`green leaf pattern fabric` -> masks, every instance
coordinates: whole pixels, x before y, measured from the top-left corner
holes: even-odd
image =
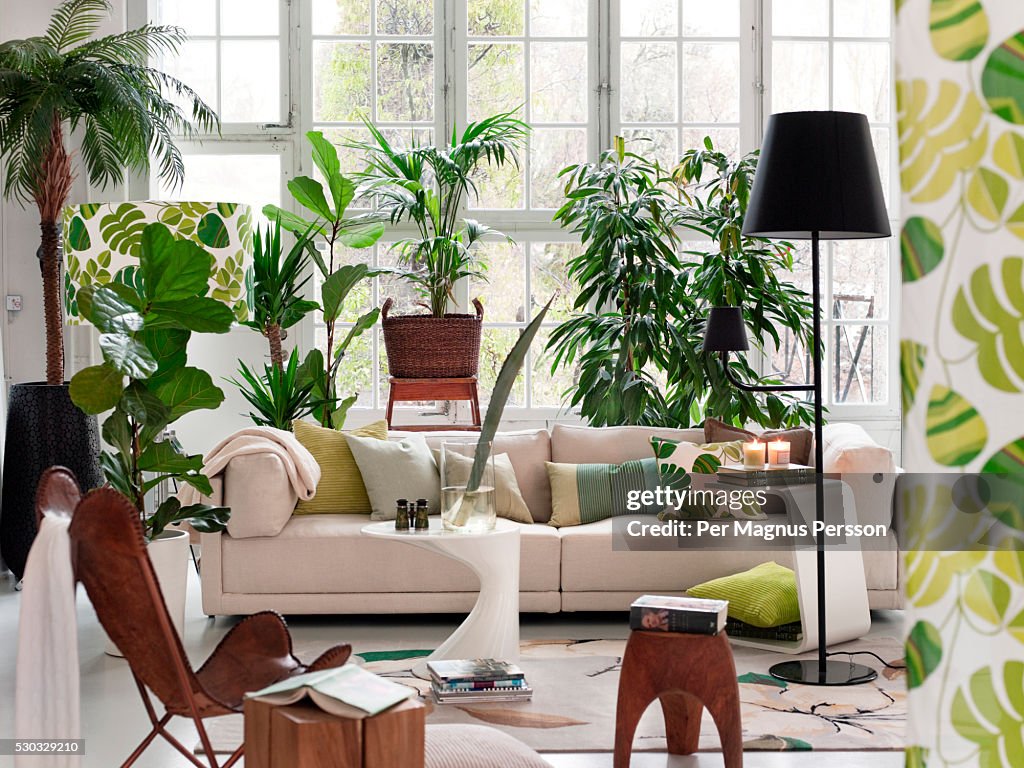
[[[237,322],[245,322],[250,317],[245,286],[245,270],[251,258],[253,234],[253,214],[250,206],[234,203],[141,201],[137,202],[74,205],[66,208],[63,215],[63,231],[66,266],[65,281],[65,309],[68,325],[79,325],[82,321],[77,302],[79,291],[86,286],[121,282],[141,289],[142,283],[137,268],[143,228],[147,223],[158,221],[166,225],[177,239],[191,240],[213,254],[218,266],[209,281],[209,295],[226,304],[231,310]]]

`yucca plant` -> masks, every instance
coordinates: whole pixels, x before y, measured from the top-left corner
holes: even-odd
[[[462,206],[468,197],[478,195],[473,176],[485,165],[499,168],[510,162],[519,167],[519,155],[525,145],[530,126],[508,111],[467,125],[460,135],[454,128],[449,146],[415,146],[405,151],[393,147],[379,128],[363,118],[372,141],[350,142],[348,146],[364,154],[369,167],[355,175],[361,195],[374,200],[380,213],[393,223],[410,222],[417,228],[417,236],[396,243],[403,277],[414,285],[424,297],[426,306],[434,317],[443,317],[453,299],[454,286],[461,278],[483,278],[482,265],[472,248],[484,235],[501,235],[473,219],[459,219]]]
[[[285,255],[282,243],[282,227],[280,218],[276,217],[273,223],[256,231],[253,243],[254,248],[253,263],[246,274],[247,290],[252,308],[252,318],[244,324],[264,334],[269,343],[272,367],[280,371],[285,361],[282,349],[283,332],[300,322],[308,313],[319,308],[318,302],[304,298],[303,292],[311,278],[308,271],[313,225],[303,233],[295,235],[295,242]]]
[[[255,424],[290,431],[293,422],[312,414],[317,404],[313,398],[314,380],[305,375],[300,367],[298,353],[293,348],[286,366],[265,365],[262,376],[249,368],[244,362],[240,361],[239,374],[244,381],[231,380],[254,409],[248,414]]]
[[[46,379],[50,385],[61,385],[64,376],[59,215],[67,201],[74,175],[72,156],[65,145],[65,135],[72,132],[81,134],[80,159],[91,184],[98,187],[122,183],[128,173],[146,173],[154,158],[160,177],[177,186],[183,178],[183,163],[173,137],[218,128],[218,117],[189,86],[151,66],[153,58],[174,54],[187,36],[181,28],[151,24],[105,37],[90,39],[112,9],[110,0],[65,0],[55,9],[45,35],[0,43],[0,158],[5,161],[4,197],[35,204],[40,215],[41,243],[37,253],[42,271],[46,336]],[[184,113],[178,101],[187,102],[191,114]]]

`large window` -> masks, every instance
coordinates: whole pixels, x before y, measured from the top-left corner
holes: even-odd
[[[559,296],[541,340],[571,311],[572,292],[564,267],[580,245],[550,221],[563,193],[557,171],[571,163],[595,159],[615,134],[651,140],[647,148],[667,167],[709,135],[716,146],[735,156],[759,146],[765,116],[774,111],[835,108],[866,112],[870,120],[888,201],[896,204],[891,81],[890,0],[148,0],[150,12],[161,22],[183,24],[194,37],[172,68],[208,98],[225,120],[224,138],[207,141],[186,159],[189,170],[225,196],[237,184],[239,200],[273,188],[272,178],[313,173],[304,133],[319,129],[338,144],[367,136],[360,118],[371,118],[397,145],[431,141],[495,111],[518,109],[534,130],[520,168],[479,174],[480,200],[468,201],[465,213],[511,235],[516,244],[496,240],[485,244],[489,281],[459,286],[459,310],[471,312],[470,299],[480,296],[486,309],[480,380],[485,400],[505,352],[542,303],[558,289]],[[825,244],[828,394],[833,416],[895,415],[892,247],[889,241]],[[526,419],[554,416],[574,372],[551,373],[539,342],[513,394],[512,408]],[[381,409],[387,400],[387,367],[379,328],[365,334],[351,351],[342,376],[345,386],[360,392],[359,407]],[[417,298],[395,278],[377,278],[354,296],[346,320],[393,297],[396,311],[413,309]],[[807,374],[806,352],[786,342],[764,362],[765,372],[802,382]],[[371,249],[344,255],[376,265],[395,263],[387,241]],[[809,288],[806,249],[800,245],[794,279]],[[324,331],[311,323],[301,335],[306,346],[322,338]],[[359,157],[343,150],[344,167],[355,168]],[[388,232],[392,241],[405,236],[400,228]]]

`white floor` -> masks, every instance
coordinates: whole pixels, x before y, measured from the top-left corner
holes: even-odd
[[[82,672],[82,713],[86,747],[85,768],[110,768],[119,765],[148,730],[147,721],[125,662],[103,655],[103,634],[81,589],[79,593],[79,649]],[[383,638],[406,647],[433,647],[442,642],[458,623],[458,617],[305,617],[288,621],[298,642],[351,642],[356,652],[378,648]],[[818,753],[746,753],[744,763],[749,768],[860,768],[864,766],[894,768],[904,765],[902,752]],[[0,738],[10,738],[13,731],[13,700],[18,597],[10,577],[0,579]],[[522,638],[618,638],[629,634],[624,615],[581,615],[543,616],[525,615],[522,624]],[[228,619],[211,620],[202,614],[199,602],[199,584],[192,570],[184,644],[193,663],[200,664],[232,624]],[[707,768],[724,765],[720,754],[704,754],[687,757],[670,757],[659,754],[636,754],[631,764],[636,768]],[[135,766],[142,768],[178,768],[190,765],[171,748],[157,740]],[[612,768],[611,754],[547,755],[554,768]],[[900,636],[902,614],[898,612],[876,612],[872,634]],[[178,718],[172,730],[189,747],[196,741],[193,727]],[[10,758],[0,757],[0,767],[11,765]]]

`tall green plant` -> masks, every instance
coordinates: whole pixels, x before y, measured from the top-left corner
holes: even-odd
[[[681,424],[700,423],[707,414],[741,425],[750,422],[767,427],[793,426],[813,422],[813,412],[806,399],[787,393],[758,395],[737,389],[724,377],[719,360],[693,352],[700,348],[708,309],[717,306],[740,306],[754,347],[763,353],[768,345],[779,348],[786,332],[806,347],[810,342],[812,308],[809,295],[787,278],[794,268],[793,245],[741,234],[759,154],[756,150],[735,161],[715,148],[709,137],[702,148],[688,149],[671,175],[680,200],[673,217],[679,225],[707,239],[708,247],[686,251],[682,257],[687,286],[696,308],[681,330],[687,352],[674,358],[667,372],[669,384],[667,401],[669,422]],[[746,358],[738,357],[731,361],[732,372],[743,381],[763,383]]]
[[[290,431],[295,420],[304,418],[312,413],[318,405],[313,398],[314,381],[303,374],[300,369],[298,353],[293,348],[286,366],[265,365],[262,376],[241,361],[239,373],[244,381],[231,380],[254,409],[249,415],[255,424]]]
[[[70,397],[85,413],[96,414],[112,411],[102,425],[103,440],[113,449],[102,452],[101,465],[108,483],[134,503],[148,537],[155,538],[169,523],[189,520],[197,530],[211,532],[223,530],[230,510],[201,504],[182,507],[176,498],[166,500],[151,514],[147,514],[145,494],[165,480],[187,483],[206,496],[213,492],[209,480],[203,473],[203,456],[184,454],[174,442],[159,439],[165,428],[186,414],[199,409],[216,409],[225,397],[206,372],[187,365],[187,346],[192,332],[227,333],[235,317],[229,307],[207,295],[215,258],[193,241],[175,239],[166,226],[155,222],[143,230],[140,251],[139,288],[116,282],[101,286],[85,286],[78,295],[80,313],[98,329],[104,363],[81,370],[71,380]]]
[[[417,235],[395,243],[404,277],[417,288],[433,317],[443,317],[454,298],[454,286],[460,279],[483,278],[482,265],[473,247],[484,236],[501,234],[472,219],[459,219],[463,203],[477,192],[472,176],[485,164],[498,168],[510,162],[519,167],[519,152],[524,148],[529,127],[510,112],[496,115],[466,126],[461,135],[453,128],[450,146],[414,146],[406,151],[393,148],[379,128],[364,119],[373,140],[368,142],[351,142],[350,147],[364,152],[369,168],[354,176],[360,183],[360,193],[375,201],[379,211],[394,224],[409,222],[416,226]]]
[[[567,264],[569,277],[580,287],[574,303],[575,314],[552,332],[547,348],[554,351],[552,370],[578,364],[579,376],[569,400],[593,426],[663,423],[667,407],[657,374],[671,368],[688,319],[694,308],[676,248],[678,243],[670,217],[674,201],[660,181],[662,173],[656,163],[626,149],[625,140],[616,136],[614,149],[603,152],[598,163],[574,165],[563,170],[567,202],[555,213],[555,221],[581,237],[584,250]]]
[[[313,396],[318,404],[313,413],[324,427],[342,428],[348,408],[356,401],[356,395],[341,399],[337,391],[338,372],[347,351],[354,340],[375,324],[379,316],[377,308],[359,316],[341,341],[336,343],[336,327],[350,292],[363,280],[380,273],[364,264],[343,264],[342,248],[363,249],[373,246],[384,232],[384,224],[374,216],[366,215],[347,217],[346,212],[355,195],[355,184],[342,174],[337,150],[318,130],[306,134],[312,148],[313,161],[327,185],[305,175],[288,181],[288,187],[295,200],[313,216],[310,220],[273,205],[264,206],[264,213],[300,237],[314,235],[323,245],[323,253],[316,247],[308,247],[308,253],[320,272],[322,280],[322,320],[327,330],[324,350],[311,350],[302,367],[302,375],[313,381]]]
[[[178,186],[185,170],[173,138],[217,128],[218,118],[189,86],[151,66],[154,58],[175,54],[186,36],[181,28],[146,24],[139,28],[90,40],[112,8],[110,0],[64,0],[54,12],[44,35],[0,43],[0,157],[5,163],[4,197],[35,204],[40,214],[41,243],[37,254],[41,267],[46,338],[46,383],[57,386],[64,381],[62,280],[59,217],[69,195],[74,175],[72,157],[65,146],[65,133],[76,132],[81,136],[80,157],[90,183],[98,187],[122,183],[127,172],[146,174],[154,157],[159,176]],[[183,100],[188,106],[188,114],[178,104]]]

